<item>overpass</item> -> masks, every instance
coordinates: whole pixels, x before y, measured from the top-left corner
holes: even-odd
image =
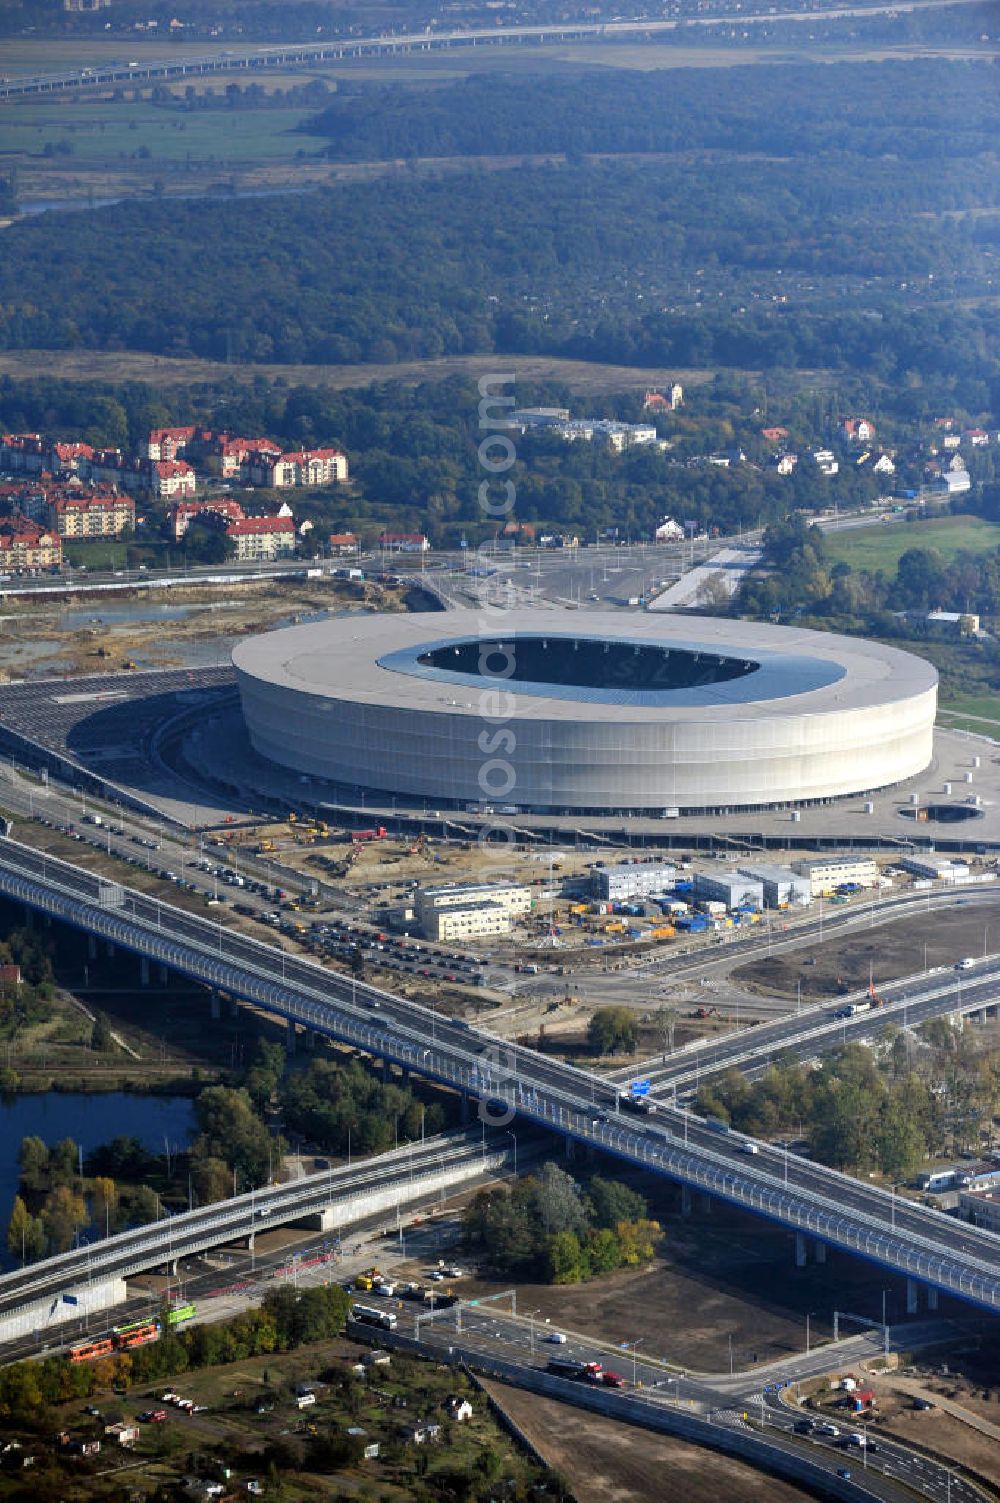
[[[482,1121],[517,1136],[510,1124],[520,1118],[768,1218],[796,1232],[797,1261],[804,1261],[813,1242],[820,1262],[828,1245],[840,1248],[908,1277],[908,1309],[915,1312],[918,1286],[950,1294],[993,1313],[1000,1312],[1000,1237],[899,1199],[892,1193],[766,1145],[752,1157],[740,1135],[716,1132],[695,1117],[667,1108],[648,1120],[621,1115],[618,1086],[601,1077],[501,1040],[390,993],[333,973],[320,966],[34,850],[7,837],[0,839],[0,893],[138,955],[286,1018],[290,1024],[333,1038],[479,1100]],[[942,1011],[955,1005],[946,994]]]
[[[971,972],[939,967],[879,985],[877,1001],[873,1006],[868,989],[807,1006],[796,1013],[714,1039],[697,1039],[668,1055],[662,1054],[610,1073],[608,1078],[622,1084],[638,1077],[649,1080],[656,1100],[696,1089],[703,1079],[732,1067],[752,1078],[764,1071],[779,1054],[791,1053],[804,1060],[814,1058],[839,1043],[875,1037],[888,1023],[908,1028],[935,1016],[979,1012],[1000,1002],[1000,956],[988,956],[976,962]],[[865,1009],[851,1017],[841,1016],[851,1006]]]
[[[387,1152],[353,1167],[343,1166],[284,1185],[263,1188],[129,1230],[0,1276],[0,1344],[126,1302],[125,1279],[163,1265],[176,1274],[178,1259],[238,1241],[246,1243],[252,1254],[258,1234],[292,1223],[307,1223],[322,1231],[337,1231],[374,1215],[406,1205],[510,1167],[513,1147],[506,1135],[477,1129],[442,1135]]]

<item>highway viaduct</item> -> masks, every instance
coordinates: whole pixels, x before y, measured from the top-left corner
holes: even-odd
[[[993,1313],[1000,1313],[1000,1238],[908,1202],[887,1191],[764,1145],[752,1156],[739,1134],[715,1132],[694,1116],[665,1106],[652,1119],[628,1116],[619,1110],[620,1090],[614,1082],[493,1037],[391,993],[333,973],[323,967],[24,846],[8,837],[0,839],[0,893],[122,948],[287,1019],[289,1023],[335,1039],[478,1100],[484,1123],[508,1133],[514,1146],[524,1122],[554,1130],[573,1143],[598,1149],[779,1223],[795,1233],[797,1260],[802,1263],[812,1246],[821,1262],[829,1245],[862,1256],[908,1279],[908,1311],[915,1312],[919,1287],[926,1288],[931,1309],[940,1290]],[[943,985],[925,1002],[940,1014],[955,1011],[960,999]],[[968,988],[960,1005],[983,1006],[985,1000]]]

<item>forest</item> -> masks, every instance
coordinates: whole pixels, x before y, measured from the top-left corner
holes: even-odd
[[[687,154],[706,151],[803,162],[842,154],[856,159],[889,153],[899,160],[923,164],[966,163],[994,148],[998,111],[991,63],[966,63],[949,72],[933,59],[908,62],[838,63],[821,69],[809,63],[782,65],[780,90],[775,88],[775,69],[758,67],[642,72],[611,70],[596,73],[514,76],[483,73],[436,88],[411,89],[343,82],[329,104],[303,126],[304,133],[330,137],[329,155],[338,160],[527,154],[571,152],[577,159],[597,153]],[[948,77],[963,88],[963,108],[958,117],[941,82]]]
[[[989,168],[988,143],[996,135],[995,92],[976,64],[896,63],[782,70],[790,103],[769,69],[704,70],[656,73],[651,80],[617,72],[580,82],[476,79],[394,105],[376,91],[335,101],[323,112],[334,151],[349,155],[411,150],[549,152],[572,146],[568,161],[434,176],[400,169],[383,179],[284,197],[204,202],[157,199],[66,217],[51,213],[9,228],[0,273],[0,348],[128,349],[242,362],[377,363],[464,353],[553,354],[628,364],[859,371],[886,379],[982,378],[995,370],[1000,314],[987,293],[995,263],[997,177]],[[958,87],[966,100],[958,120],[939,118]],[[577,142],[626,152],[614,160],[587,156]]]

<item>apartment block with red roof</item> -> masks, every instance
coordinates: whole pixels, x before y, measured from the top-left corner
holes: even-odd
[[[119,536],[135,527],[135,503],[131,497],[113,490],[96,492],[60,495],[53,502],[54,524],[60,538],[82,539]]]
[[[264,516],[260,517],[246,517],[231,523],[226,529],[226,535],[232,539],[236,547],[236,560],[241,561],[268,561],[295,553],[296,537],[294,519],[288,516]]]
[[[89,473],[90,464],[94,456],[94,450],[91,445],[81,442],[56,442],[49,444],[46,467],[53,475],[69,473],[78,474]]]
[[[249,466],[249,479],[253,484],[274,488],[313,487],[346,482],[348,478],[348,466],[346,457],[341,451],[331,448],[282,452],[277,455],[261,453],[254,457]]]
[[[175,460],[192,444],[199,431],[196,426],[152,429],[148,437],[145,457],[154,462]]]
[[[45,467],[47,443],[38,433],[29,434],[5,434],[0,437],[0,469],[11,474],[40,474]]]
[[[158,498],[192,497],[196,494],[196,475],[191,465],[182,460],[149,461],[149,491]]]
[[[233,499],[218,497],[199,502],[195,501],[180,501],[171,509],[170,518],[174,541],[182,540],[191,522],[203,517],[214,517],[228,524],[244,520],[245,514],[239,502]]]
[[[62,543],[58,535],[37,525],[25,517],[16,516],[0,522],[0,571],[7,573],[33,573],[43,569],[56,569],[62,565]]]

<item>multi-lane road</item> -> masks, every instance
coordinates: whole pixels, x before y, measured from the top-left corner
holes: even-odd
[[[664,1106],[650,1119],[618,1111],[618,1086],[595,1075],[500,1040],[391,993],[333,974],[311,961],[286,953],[7,839],[0,840],[0,892],[205,983],[262,1006],[296,1024],[336,1038],[480,1099],[484,1119],[516,1138],[522,1118],[770,1218],[804,1235],[855,1253],[991,1311],[1000,1310],[1000,1238],[899,1199],[895,1195],[763,1144],[754,1155],[738,1134],[719,1132],[687,1113]],[[944,1013],[957,1006],[957,990],[926,1001]]]

